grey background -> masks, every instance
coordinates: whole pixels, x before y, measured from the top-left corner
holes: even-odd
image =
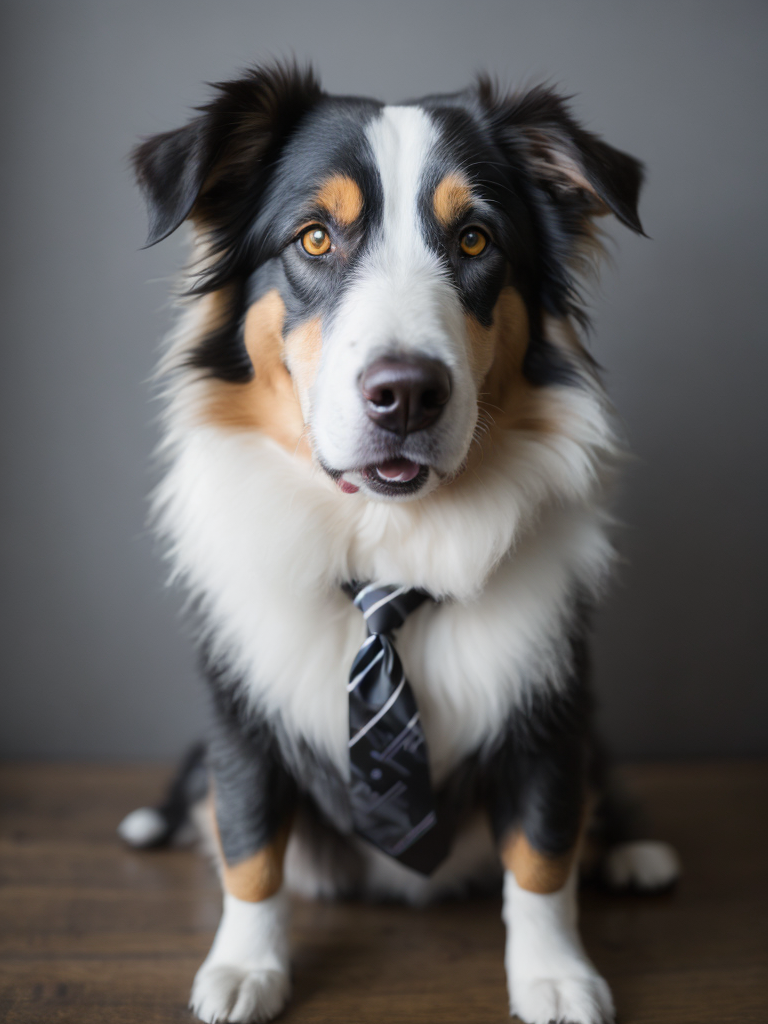
[[[328,90],[398,98],[464,86],[476,70],[487,69],[514,85],[548,77],[576,95],[575,109],[591,128],[648,162],[649,178],[641,209],[650,242],[613,227],[616,261],[594,298],[595,348],[635,453],[620,499],[622,571],[597,628],[597,679],[604,732],[621,756],[752,753],[767,749],[766,503],[765,453],[768,357],[765,335],[767,5],[763,2],[500,2],[249,2],[27,0],[5,4],[2,59],[3,163],[3,247],[2,498],[3,668],[0,748],[5,755],[68,757],[156,757],[176,754],[201,728],[204,701],[189,640],[179,625],[180,597],[164,588],[163,568],[144,525],[156,415],[148,385],[158,340],[168,325],[167,282],[184,256],[178,239],[141,253],[146,221],[124,160],[137,135],[176,127],[207,94],[203,82],[228,77],[249,61],[290,54],[313,59]]]

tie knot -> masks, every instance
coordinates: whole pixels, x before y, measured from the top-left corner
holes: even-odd
[[[353,599],[356,606],[362,611],[368,632],[372,634],[388,634],[402,626],[407,616],[424,602],[429,596],[425,591],[405,587],[352,584],[344,588]]]

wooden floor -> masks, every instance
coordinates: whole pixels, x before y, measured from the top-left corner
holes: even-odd
[[[185,1007],[191,979],[208,948],[219,914],[218,886],[209,866],[193,851],[132,852],[117,842],[115,826],[125,812],[156,797],[166,772],[150,767],[7,765],[0,769],[0,1021],[86,1024],[148,1024],[193,1020]],[[581,905],[586,947],[613,988],[621,1024],[768,1023],[768,762],[633,766],[623,774],[645,803],[654,836],[671,840],[681,853],[685,874],[676,892],[650,898],[585,893]],[[395,907],[296,903],[294,918],[294,999],[281,1019],[286,1024],[305,1022],[473,1022],[479,1024],[508,1021],[502,962],[503,935],[497,898],[416,911]]]

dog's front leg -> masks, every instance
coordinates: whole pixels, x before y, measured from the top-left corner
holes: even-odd
[[[288,907],[282,885],[283,861],[293,808],[294,787],[275,756],[273,740],[266,729],[245,736],[232,716],[220,714],[209,748],[213,803],[224,894],[223,914],[211,949],[195,978],[189,1006],[205,1022],[251,1022],[272,1020],[283,1008],[289,995]]]
[[[501,773],[492,812],[500,845],[500,854],[505,869],[503,915],[507,928],[505,964],[512,1012],[530,1024],[565,1022],[569,1024],[602,1024],[613,1020],[614,1010],[609,988],[586,955],[579,936],[577,922],[577,845],[585,817],[585,745],[579,735],[544,729],[544,742],[528,737],[523,745],[513,740],[500,759]]]

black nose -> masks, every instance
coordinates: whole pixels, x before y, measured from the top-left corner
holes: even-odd
[[[445,364],[433,359],[403,356],[379,358],[362,373],[360,384],[367,414],[373,422],[384,429],[404,436],[412,432],[429,427],[437,421],[451,394],[451,377]]]

